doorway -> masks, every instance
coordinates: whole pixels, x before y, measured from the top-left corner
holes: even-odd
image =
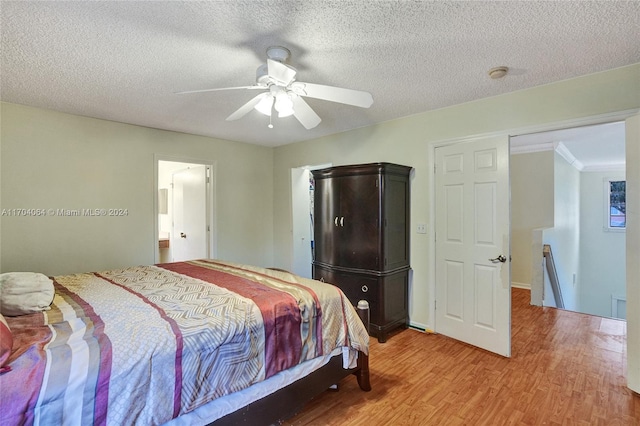
[[[331,167],[331,163],[311,166],[304,166],[291,169],[292,218],[292,236],[293,240],[292,267],[292,272],[303,277],[312,278],[313,248],[313,217],[314,187],[313,176],[311,171]]]
[[[174,262],[194,259],[215,257],[213,223],[213,165],[194,162],[166,160],[157,160],[156,221],[157,242],[156,249],[156,263]]]
[[[624,227],[620,227],[620,212],[616,209],[614,226],[610,226],[609,182],[624,182],[626,166],[625,139],[625,122],[617,122],[569,128],[512,137],[512,162],[518,166],[512,169],[512,197],[514,204],[512,227],[514,254],[513,272],[515,281],[525,287],[530,283],[533,304],[558,307],[594,315],[624,319],[626,306],[626,256]],[[550,245],[556,269],[562,297],[557,302],[551,289],[545,265],[541,263],[542,244]]]
[[[513,153],[514,146],[514,137],[522,135],[527,135],[564,129],[611,123],[622,120],[626,120],[626,147],[634,146],[638,133],[629,132],[629,128],[637,130],[637,116],[633,116],[630,111],[623,111],[618,113],[608,114],[580,119],[535,126],[510,131],[510,148]],[[436,302],[436,288],[438,280],[436,276],[436,260],[434,256],[429,264],[432,272],[429,276],[430,288],[431,310],[429,316],[429,322],[434,325],[434,331],[437,331],[436,313],[441,308],[440,301]],[[537,289],[536,280],[535,271],[541,271],[541,255],[537,255],[538,251],[532,250],[531,246],[537,242],[530,240],[531,244],[528,248],[528,255],[520,256],[520,260],[527,258],[530,266],[529,272],[534,271],[530,286],[525,284],[526,288],[531,288],[532,298]],[[530,201],[528,205],[519,200],[513,199],[516,194],[512,189],[511,194],[511,207],[522,205],[525,210],[529,206],[544,202],[544,198],[539,195],[547,193],[553,198],[553,191],[531,192],[523,194]],[[551,189],[553,184],[553,159],[551,165],[551,173],[546,173],[537,161],[526,161],[530,166],[530,175],[537,179],[543,180],[551,176]],[[429,186],[429,197],[432,205],[430,222],[431,228],[435,230],[435,218],[437,211],[435,200],[435,183]],[[456,139],[430,143],[429,165],[432,169],[435,165],[435,147],[460,141]],[[518,237],[513,228],[510,232],[512,245],[510,250],[513,255],[512,269],[516,261],[515,256],[519,256],[513,246],[513,242],[517,241]],[[430,239],[430,250],[436,253],[436,236],[434,232]],[[553,144],[551,148],[534,149],[531,154],[540,154],[536,151],[553,150]],[[632,294],[638,289],[632,287],[627,289],[627,295]],[[627,313],[633,321],[633,311],[628,306]],[[513,287],[518,287],[527,281],[522,281],[518,283],[511,282]],[[629,270],[627,266],[627,276],[624,284],[630,283]],[[487,135],[477,135],[468,139],[482,139]],[[514,162],[511,166],[511,170],[516,170],[520,167]],[[548,226],[543,224],[541,228],[553,226],[553,218]],[[542,253],[542,238],[540,238],[540,249],[538,253]],[[635,233],[635,228],[629,227],[628,232]],[[543,229],[532,227],[532,231],[541,231]],[[634,298],[627,296],[632,306]],[[627,151],[624,158],[631,154]],[[529,236],[534,232],[528,232]],[[513,178],[510,184],[513,185]]]

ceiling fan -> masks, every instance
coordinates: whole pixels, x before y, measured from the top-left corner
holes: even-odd
[[[302,97],[307,97],[351,105],[368,109],[373,103],[372,95],[368,92],[310,83],[301,82],[296,80],[297,70],[291,66],[285,63],[291,54],[287,48],[276,46],[267,48],[267,62],[259,67],[256,72],[256,85],[246,86],[210,89],[175,92],[180,94],[196,93],[238,89],[257,90],[264,91],[254,97],[225,119],[231,121],[239,119],[254,109],[270,117],[274,109],[279,118],[286,117],[293,115],[306,129],[312,129],[320,123],[321,119]],[[273,127],[270,121],[269,128]]]

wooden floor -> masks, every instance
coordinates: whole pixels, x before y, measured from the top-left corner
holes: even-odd
[[[367,393],[358,389],[355,378],[349,377],[342,381],[338,392],[326,392],[307,405],[299,415],[284,424],[293,425],[544,425],[640,425],[640,396],[626,388],[626,322],[529,305],[530,292],[513,288],[512,319],[512,358],[504,358],[443,336],[423,333],[413,330],[404,330],[394,335],[383,345],[372,339],[370,349],[371,382],[373,390]]]

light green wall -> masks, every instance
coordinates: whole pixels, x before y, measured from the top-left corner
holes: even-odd
[[[640,64],[635,65],[595,74],[415,115],[392,121],[331,136],[275,148],[274,165],[274,259],[277,266],[290,268],[292,256],[290,168],[311,164],[330,163],[338,165],[379,161],[393,162],[411,166],[415,169],[411,182],[411,223],[430,223],[430,189],[432,172],[429,165],[430,143],[449,139],[529,127],[632,109],[640,107],[639,87],[640,75]],[[431,266],[433,259],[429,234],[417,234],[412,225],[411,240],[411,262],[413,277],[410,286],[410,318],[414,325],[432,327],[433,281]]]
[[[606,177],[618,180],[625,180],[625,172],[582,172],[580,182],[580,247],[579,300],[578,311],[607,317],[612,315],[611,308],[611,295],[626,296],[625,244],[626,236],[625,232],[608,232],[604,230],[605,216],[605,210],[604,181]]]
[[[579,292],[577,276],[579,271],[580,259],[580,172],[572,166],[559,154],[554,153],[554,222],[553,227],[543,232],[543,243],[551,246],[565,310],[579,311]]]
[[[554,220],[554,150],[516,154],[510,156],[511,213],[511,252],[512,258],[511,269],[511,281],[515,284],[530,288],[532,281],[532,234],[534,229],[552,227]],[[543,253],[539,252],[540,259]]]
[[[273,162],[273,150],[269,148],[111,122],[12,104],[2,103],[0,113],[2,117],[1,209],[31,208],[40,209],[127,208],[129,214],[124,217],[28,217],[2,216],[1,267],[2,272],[22,270],[43,272],[50,275],[107,269],[154,262],[154,255],[157,244],[154,226],[154,154],[198,159],[213,163],[216,170],[216,210],[218,258],[271,267],[273,256]]]

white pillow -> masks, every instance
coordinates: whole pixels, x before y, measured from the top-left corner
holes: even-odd
[[[48,310],[53,300],[54,294],[54,290],[53,281],[43,274],[30,272],[10,272],[0,274],[0,314],[8,316],[15,316]]]

